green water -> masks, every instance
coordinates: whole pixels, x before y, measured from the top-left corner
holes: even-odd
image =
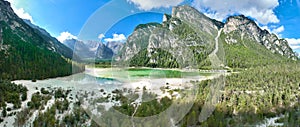
[[[108,78],[119,79],[123,79],[125,80],[129,78],[135,78],[137,79],[145,77],[146,78],[183,78],[187,77],[204,76],[210,76],[214,74],[215,73],[202,72],[194,70],[195,71],[188,71],[180,70],[164,69],[146,68],[110,68],[112,69],[108,69],[101,71],[98,73],[99,77]]]
[[[136,68],[130,68],[132,69],[128,69],[124,70],[127,71],[129,76],[134,77],[145,77],[162,78],[180,78],[184,77],[199,76],[209,76],[213,74],[211,73],[201,73],[197,71],[189,72],[177,70],[159,69],[154,69]]]

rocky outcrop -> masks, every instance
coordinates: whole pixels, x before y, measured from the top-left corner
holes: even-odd
[[[107,41],[106,46],[112,50],[115,56],[116,55],[117,55],[124,45],[124,43],[120,42],[108,42]]]
[[[236,38],[234,38],[230,35],[234,33],[234,34],[238,34],[241,40],[245,38],[249,38],[258,43],[263,45],[264,46],[269,50],[274,53],[277,53],[286,57],[294,59],[296,58],[296,56],[292,49],[289,47],[288,42],[284,39],[280,39],[274,34],[269,33],[267,30],[264,30],[260,29],[254,21],[242,15],[238,15],[240,16],[232,16],[228,18],[224,26],[224,33],[227,35],[226,40],[227,43],[238,43]]]
[[[215,35],[217,34],[218,26],[216,23],[218,22],[214,20],[213,20],[206,16],[202,13],[201,13],[197,10],[194,8],[187,5],[183,5],[185,6],[178,6],[173,8],[172,11],[172,17],[174,17],[178,18],[183,21],[188,22],[191,26],[191,27],[199,29],[203,32],[207,33],[214,36]]]
[[[4,51],[4,55],[5,53],[7,56],[8,53],[9,45],[7,45],[3,44],[3,36],[2,38],[3,34],[3,31],[1,25],[0,28],[0,51]]]

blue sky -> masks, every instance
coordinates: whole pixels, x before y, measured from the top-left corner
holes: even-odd
[[[62,40],[66,38],[76,38],[84,40],[96,40],[100,38],[102,41],[115,40],[125,41],[137,24],[151,22],[162,22],[162,13],[171,13],[171,7],[182,4],[189,4],[210,17],[222,21],[228,16],[238,13],[254,18],[261,28],[267,29],[272,32],[283,38],[287,38],[291,46],[295,51],[300,52],[300,32],[298,32],[300,28],[300,0],[218,0],[211,1],[205,0],[90,0],[86,1],[82,0],[9,0],[12,4],[13,8],[18,15],[22,18],[29,19],[35,24],[47,30],[53,37],[58,37]]]

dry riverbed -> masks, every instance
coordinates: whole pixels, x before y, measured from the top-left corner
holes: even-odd
[[[69,94],[68,101],[70,101],[72,107],[72,103],[76,102],[77,96],[85,96],[84,100],[86,105],[90,105],[93,99],[102,98],[106,98],[107,101],[97,104],[104,106],[107,111],[110,108],[115,105],[119,105],[119,102],[112,99],[115,95],[113,92],[115,89],[122,90],[132,91],[142,97],[143,90],[147,89],[147,92],[157,94],[156,99],[160,99],[166,97],[176,99],[180,98],[180,93],[172,90],[182,89],[187,90],[193,87],[193,84],[189,81],[200,81],[213,78],[217,76],[217,74],[214,74],[207,76],[200,75],[196,76],[184,76],[184,75],[180,78],[167,78],[166,76],[160,77],[155,77],[156,70],[152,72],[155,72],[149,76],[139,77],[130,77],[127,72],[120,69],[104,68],[87,68],[87,70],[83,73],[72,75],[73,76],[62,77],[44,80],[39,80],[36,82],[26,80],[22,80],[14,81],[14,83],[25,85],[28,89],[27,97],[28,99],[22,103],[21,109],[26,108],[27,104],[30,100],[33,94],[40,91],[41,88],[44,88],[48,90],[54,90],[60,88],[67,90],[71,90],[71,93]],[[0,126],[12,126],[14,122],[15,117],[14,115],[4,119]],[[28,121],[27,125],[31,125],[39,111],[35,111]],[[45,110],[53,105],[55,101],[54,96],[47,102]],[[140,98],[136,100],[136,103],[141,103],[143,100]],[[91,111],[95,114],[102,114],[95,111]],[[195,71],[193,70],[183,70],[186,71]],[[14,112],[20,111],[19,109]]]

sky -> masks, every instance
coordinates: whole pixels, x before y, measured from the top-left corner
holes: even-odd
[[[6,0],[11,2],[13,8],[19,17],[30,20],[35,24],[45,29],[53,36],[62,41],[69,38],[74,38],[84,40],[100,40],[104,42],[117,40],[125,42],[127,38],[134,29],[136,25],[151,22],[162,22],[162,15],[165,13],[171,13],[171,7],[176,5],[189,4],[210,17],[224,22],[229,15],[243,14],[254,19],[261,28],[266,29],[282,38],[286,38],[294,51],[300,53],[300,0],[87,0],[89,1],[80,0]]]

